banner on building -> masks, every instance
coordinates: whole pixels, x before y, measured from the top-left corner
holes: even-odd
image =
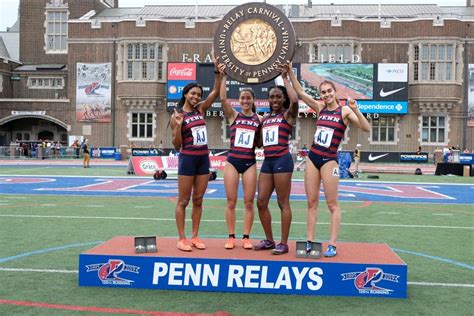
[[[474,127],[474,64],[469,64],[469,68],[468,95],[468,116],[467,125],[471,127]]]
[[[79,122],[111,122],[111,63],[77,63],[76,76],[77,74],[76,87],[76,120]]]
[[[304,90],[316,100],[322,100],[319,91],[319,84],[324,81],[334,82],[341,105],[349,98],[357,100],[361,113],[396,114],[408,114],[408,64],[402,63],[362,64],[341,64],[337,63],[309,64],[293,63],[293,69]],[[213,87],[215,75],[213,63],[170,63],[168,67],[168,78],[167,109],[171,112],[181,97],[184,86],[189,82],[196,81],[203,86],[203,98],[207,97]],[[254,92],[257,112],[269,112],[268,92],[271,87],[277,85],[283,85],[282,77],[278,77],[270,82],[250,86],[235,80],[228,78],[227,84],[228,90],[227,94],[228,100],[236,110],[240,110],[239,97],[240,90],[249,86]],[[314,112],[304,102],[300,101],[299,113],[310,113]],[[223,110],[218,98],[216,102],[209,110],[213,113]]]

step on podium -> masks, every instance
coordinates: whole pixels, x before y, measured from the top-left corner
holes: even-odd
[[[224,249],[225,239],[202,239],[206,246],[205,250],[194,249],[190,252],[184,252],[176,249],[177,239],[152,236],[145,237],[117,236],[79,255],[79,286],[86,286],[129,288],[142,288],[162,290],[173,290],[278,294],[375,297],[392,298],[407,298],[407,265],[387,244],[339,242],[337,246],[338,254],[332,258],[321,257],[316,259],[309,256],[296,256],[297,242],[289,241],[290,252],[283,255],[272,255],[270,251],[259,251],[243,249],[238,240],[235,248],[231,250]],[[137,246],[146,246],[143,250],[137,251]],[[321,248],[326,250],[327,244],[323,243]]]

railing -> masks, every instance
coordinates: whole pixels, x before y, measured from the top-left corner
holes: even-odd
[[[66,147],[62,147],[58,149],[49,147],[43,148],[38,148],[34,149],[11,146],[0,146],[0,159],[77,159],[82,158],[82,151],[78,148]]]

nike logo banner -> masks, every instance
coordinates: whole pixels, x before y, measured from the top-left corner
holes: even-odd
[[[384,98],[391,95],[396,93],[400,91],[405,89],[405,87],[404,87],[397,89],[388,91],[384,91],[384,88],[381,89],[379,94],[380,96],[380,97]]]

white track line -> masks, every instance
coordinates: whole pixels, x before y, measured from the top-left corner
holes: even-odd
[[[53,273],[74,274],[78,274],[78,270],[69,270],[47,269],[40,269],[18,268],[4,268],[0,267],[0,271],[11,272],[24,272],[47,273]],[[444,283],[422,282],[408,282],[408,285],[431,286],[457,287],[466,288],[474,288],[474,284],[466,284]]]
[[[429,286],[435,286],[454,287],[459,287],[474,288],[474,284],[461,284],[445,283],[441,283],[423,282],[408,282],[408,285],[412,285]]]
[[[97,216],[74,216],[52,215],[40,215],[18,214],[0,214],[0,217],[21,218],[52,218],[75,219],[92,219],[103,220],[101,219],[110,220],[125,220],[162,221],[170,221],[174,222],[176,218],[157,218],[135,217],[119,217]],[[447,229],[456,229],[473,230],[474,227],[466,226],[447,226],[425,225],[414,225],[392,224],[381,224],[359,223],[343,223],[340,225],[349,226],[358,226],[381,227],[390,227],[413,228],[424,228]],[[202,219],[201,222],[222,223],[226,220],[220,220]],[[292,224],[301,225],[305,225],[308,223],[304,222],[293,221]],[[320,222],[317,224],[326,225],[330,225],[330,222]],[[275,221],[274,224],[280,224],[280,221]],[[242,223],[242,220],[237,220],[236,222]],[[186,219],[189,223],[192,219]]]
[[[15,272],[31,272],[50,273],[72,273],[77,274],[78,272],[78,270],[67,270],[47,269],[39,269],[19,268],[4,268],[0,267],[0,271]]]

